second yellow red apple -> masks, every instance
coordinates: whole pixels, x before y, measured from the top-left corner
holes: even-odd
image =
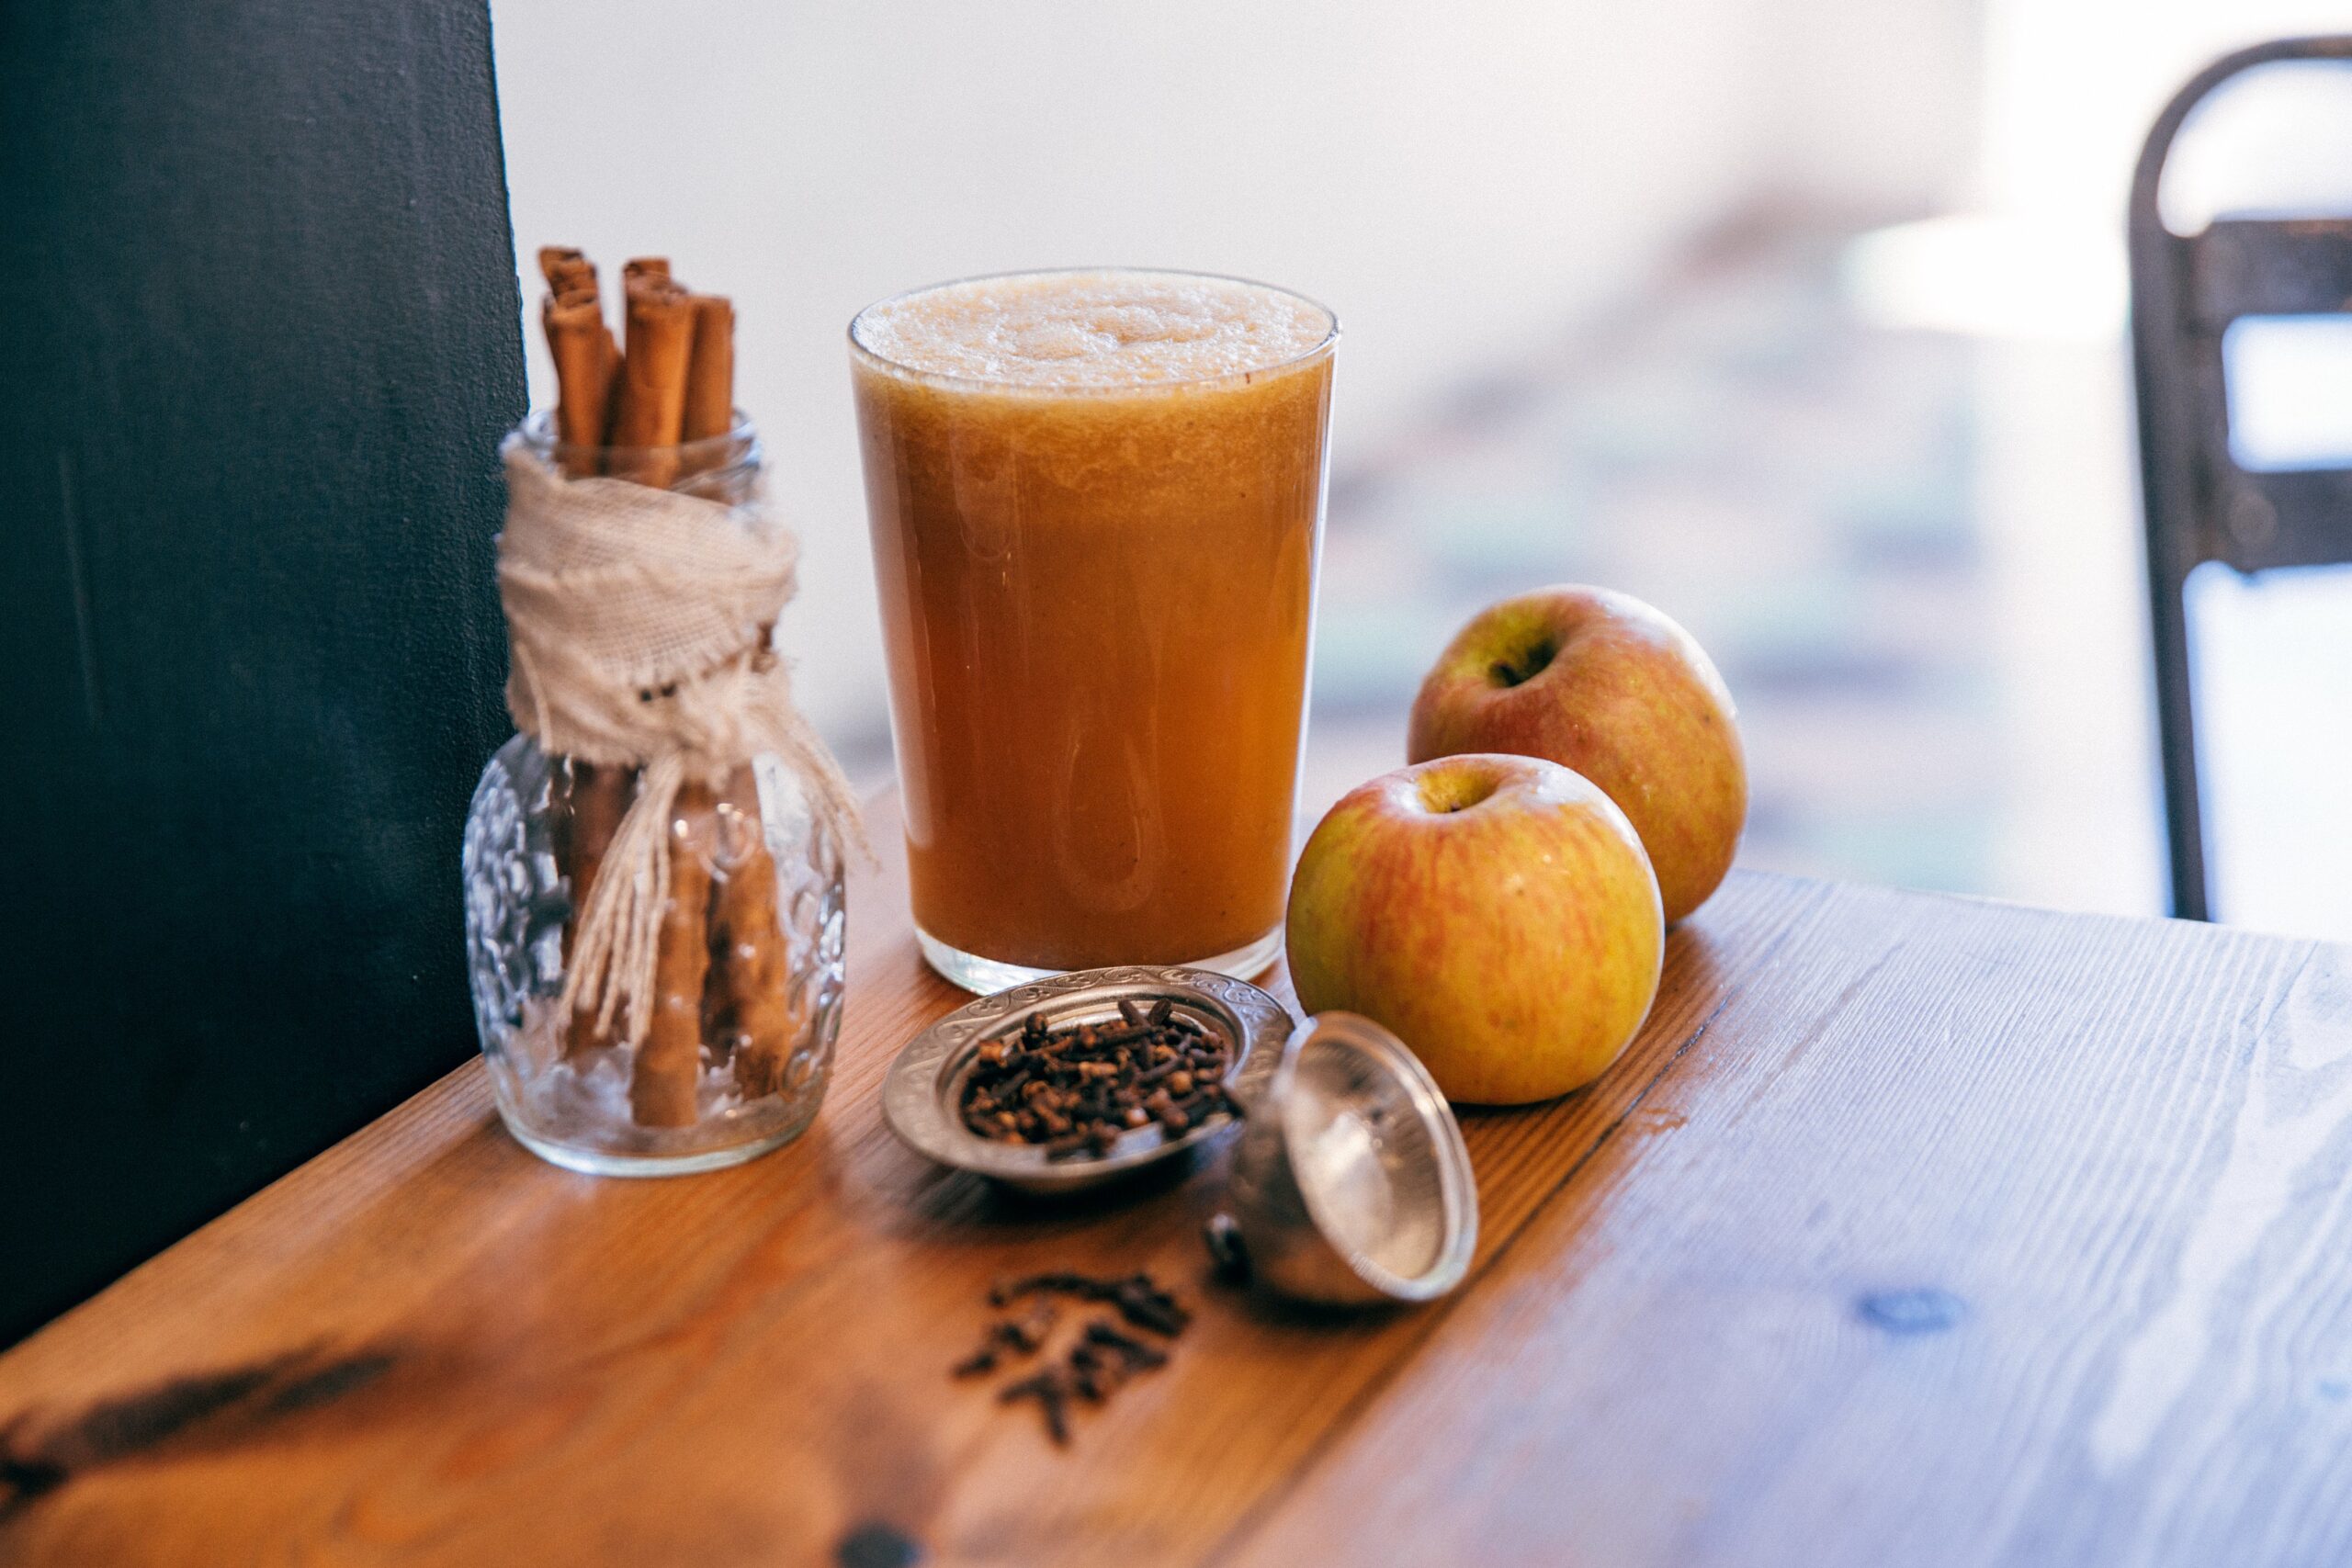
[[[1654,867],[1668,925],[1691,913],[1715,890],[1732,864],[1745,824],[1748,799],[1746,762],[1731,695],[1704,649],[1674,621],[1637,598],[1604,589],[1563,584],[1501,601],[1475,616],[1445,649],[1417,694],[1408,728],[1408,760],[1416,763],[1455,753],[1505,752],[1541,757],[1575,770],[1600,786],[1630,818]]]

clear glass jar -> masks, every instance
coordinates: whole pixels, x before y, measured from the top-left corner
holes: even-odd
[[[547,755],[528,736],[516,735],[487,764],[471,802],[462,846],[469,964],[477,1023],[502,1115],[517,1141],[556,1164],[597,1174],[653,1175],[711,1169],[748,1159],[795,1138],[817,1113],[828,1080],[844,982],[844,884],[842,851],[803,778],[779,759],[763,753],[722,783],[682,787],[667,827],[673,874],[655,972],[652,1021],[639,1047],[617,1042],[587,1013],[568,1017],[560,1004],[573,927],[613,831],[634,795],[636,771]],[[560,447],[544,413],[523,427],[526,445],[572,474],[662,472],[673,488],[738,504],[750,499],[760,455],[752,427],[659,454],[651,469],[639,466],[647,455]]]

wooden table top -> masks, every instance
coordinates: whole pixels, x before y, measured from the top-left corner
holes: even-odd
[[[540,1164],[502,1133],[480,1065],[469,1066],[130,1275],[0,1359],[0,1562],[92,1564],[1245,1563],[2331,1563],[2352,1551],[2352,999],[2346,949],[2232,931],[1741,874],[1675,936],[1655,1014],[1628,1055],[1591,1089],[1530,1111],[1464,1115],[1483,1205],[1478,1257],[1465,1287],[1436,1306],[1351,1317],[1280,1312],[1210,1281],[1199,1235],[1222,1165],[1112,1201],[1025,1202],[924,1164],[881,1125],[876,1091],[897,1046],[961,998],[920,966],[894,863],[853,886],[850,1003],[830,1101],[797,1145],[730,1172],[667,1181],[600,1181]],[[1077,1417],[1069,1449],[949,1368],[978,1337],[991,1280],[1050,1267],[1156,1272],[1196,1312],[1170,1364]]]

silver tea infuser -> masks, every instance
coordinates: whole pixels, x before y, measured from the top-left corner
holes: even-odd
[[[1245,1115],[1220,1214],[1210,1224],[1211,1246],[1229,1269],[1244,1263],[1260,1284],[1284,1296],[1333,1304],[1432,1301],[1464,1277],[1476,1243],[1478,1202],[1465,1145],[1443,1096],[1416,1056],[1386,1029],[1357,1014],[1322,1013],[1296,1038],[1290,1010],[1257,986],[1196,968],[1136,966],[1070,973],[1016,987],[961,1007],[916,1036],[893,1063],[883,1088],[884,1118],[901,1141],[936,1161],[1036,1193],[1067,1193],[1117,1181],[1219,1136],[1234,1121],[1221,1112],[1173,1138],[1155,1125],[1125,1134],[1105,1154],[1054,1160],[1042,1146],[981,1137],[966,1126],[956,1109],[981,1045],[1019,1033],[1032,1011],[1056,1028],[1116,1020],[1120,1002],[1147,1007],[1162,1001],[1219,1029],[1234,1044],[1225,1085]]]
[[[1473,1172],[1460,1129],[1442,1092],[1418,1058],[1386,1029],[1360,1015],[1333,1011],[1312,1018],[1306,1033],[1289,1041],[1267,1086],[1251,1103],[1227,1190],[1225,1211],[1210,1223],[1211,1247],[1227,1268],[1244,1263],[1254,1280],[1285,1296],[1330,1304],[1428,1302],[1452,1290],[1464,1277],[1476,1244],[1477,1201]]]
[[[1023,984],[967,1004],[919,1033],[892,1063],[881,1094],[885,1119],[902,1142],[940,1163],[1037,1193],[1070,1193],[1122,1179],[1213,1139],[1234,1124],[1221,1111],[1176,1137],[1153,1125],[1128,1132],[1103,1155],[1052,1160],[1044,1147],[982,1137],[967,1127],[957,1109],[981,1046],[1019,1034],[1029,1013],[1042,1013],[1053,1027],[1116,1023],[1121,1001],[1147,1009],[1163,1001],[1224,1034],[1233,1044],[1224,1085],[1244,1110],[1275,1069],[1295,1020],[1279,1000],[1253,985],[1213,971],[1182,966],[1129,966],[1068,973]]]

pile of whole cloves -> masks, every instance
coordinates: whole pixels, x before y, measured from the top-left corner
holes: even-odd
[[[1056,1296],[1112,1306],[1127,1327],[1104,1315],[1087,1322],[1062,1364],[1046,1366],[1000,1389],[999,1403],[1034,1401],[1040,1406],[1049,1437],[1059,1446],[1069,1438],[1069,1414],[1074,1400],[1098,1405],[1135,1374],[1165,1365],[1168,1352],[1129,1328],[1170,1341],[1183,1331],[1191,1317],[1175,1298],[1144,1272],[1117,1278],[1100,1278],[1057,1269],[999,1283],[990,1292],[990,1305],[1000,1311],[1019,1310],[992,1323],[977,1350],[953,1368],[956,1377],[977,1377],[997,1370],[1007,1357],[1035,1355],[1045,1348],[1060,1314]]]
[[[1042,1013],[1031,1013],[1020,1033],[984,1043],[963,1086],[960,1113],[966,1126],[981,1138],[1044,1145],[1050,1159],[1107,1153],[1123,1134],[1158,1122],[1169,1138],[1179,1137],[1216,1112],[1240,1113],[1221,1081],[1233,1062],[1232,1043],[1218,1026],[1178,1010],[1165,998],[1146,1009],[1122,998],[1117,1021],[1050,1029]]]

